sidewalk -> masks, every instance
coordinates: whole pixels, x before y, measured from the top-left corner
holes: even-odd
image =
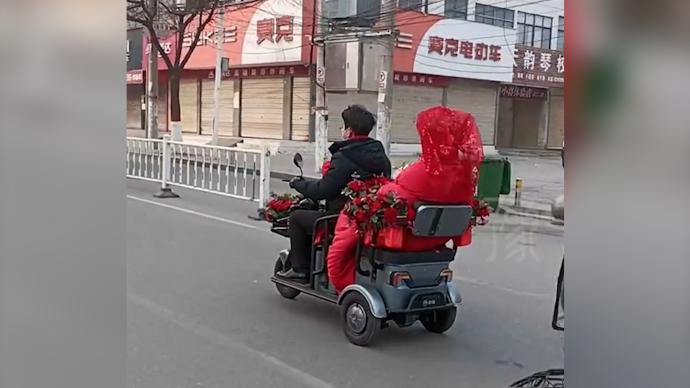
[[[564,194],[564,170],[562,166],[560,157],[528,156],[507,156],[511,163],[511,193],[500,198],[499,206],[508,212],[529,213],[551,217],[551,203],[558,196]],[[520,178],[524,181],[520,207],[514,207],[514,183],[516,178]]]
[[[551,218],[550,207],[553,200],[564,192],[564,171],[561,165],[560,157],[556,157],[544,155],[511,155],[506,157],[511,161],[511,181],[513,186],[516,178],[521,178],[523,182],[523,190],[520,207],[514,207],[514,192],[500,197],[499,208],[509,214],[530,215]],[[320,170],[315,169],[314,143],[295,141],[232,138],[223,140],[221,145],[255,149],[265,147],[271,151],[271,177],[285,179],[298,175],[299,171],[292,163],[293,156],[297,152],[302,154],[304,162],[304,175],[308,177],[320,177]],[[394,169],[399,167],[403,164],[417,159],[420,149],[419,145],[393,144],[391,148],[391,161]],[[193,144],[208,144],[210,136],[205,135],[183,134],[184,141]],[[127,129],[127,136],[145,137],[145,131]],[[493,147],[485,147],[485,154],[496,153]]]

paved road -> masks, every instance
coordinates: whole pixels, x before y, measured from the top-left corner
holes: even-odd
[[[399,387],[416,386],[439,387],[499,387],[538,370],[563,366],[562,335],[551,330],[549,321],[558,268],[562,254],[562,230],[546,223],[497,215],[476,235],[472,246],[463,250],[452,268],[466,304],[454,327],[445,335],[432,335],[418,324],[408,329],[387,328],[372,348],[360,348],[348,343],[340,330],[337,307],[305,296],[289,301],[280,297],[268,279],[277,253],[288,241],[267,232],[267,225],[247,219],[257,208],[253,203],[180,190],[180,199],[158,200],[151,197],[157,185],[128,179],[127,219],[128,231],[128,387],[258,387]]]

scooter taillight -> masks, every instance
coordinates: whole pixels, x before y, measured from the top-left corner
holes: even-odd
[[[390,278],[390,284],[395,287],[397,287],[405,281],[410,280],[411,280],[411,275],[407,272],[392,272]]]
[[[445,279],[446,282],[448,282],[452,281],[453,273],[453,271],[449,269],[446,268],[440,272],[440,278]]]

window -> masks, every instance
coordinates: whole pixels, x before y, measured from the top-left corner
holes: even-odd
[[[467,0],[445,0],[445,4],[444,13],[445,16],[451,18],[463,19],[467,19]]]
[[[477,3],[475,11],[475,21],[478,22],[497,26],[507,28],[513,28],[514,18],[514,12],[513,10],[481,4]]]
[[[529,46],[544,48],[549,49],[550,47],[552,32],[552,18],[539,15],[531,14],[522,12],[518,12],[518,20],[517,24],[518,28],[517,43]]]
[[[398,7],[402,9],[404,9],[422,12],[426,12],[426,0],[398,0]]]
[[[559,20],[558,32],[557,49],[560,50],[564,50],[564,17],[560,15]]]

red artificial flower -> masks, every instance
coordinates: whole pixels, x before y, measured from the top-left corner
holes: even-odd
[[[369,218],[369,216],[365,211],[361,210],[357,210],[355,214],[355,219],[358,223],[362,223],[367,221]]]
[[[365,202],[365,198],[361,197],[356,197],[353,201],[354,205],[358,207],[361,207]]]
[[[373,201],[370,206],[370,212],[373,214],[377,213],[382,207],[382,203],[380,201],[376,200],[377,201]]]
[[[398,211],[396,209],[392,208],[385,208],[383,214],[383,218],[386,223],[394,223],[397,219],[398,215]]]
[[[362,181],[360,180],[354,180],[347,184],[348,189],[357,192],[363,191],[367,189],[367,185]]]
[[[330,168],[330,160],[325,160],[322,166],[322,175],[326,175],[326,174]]]

